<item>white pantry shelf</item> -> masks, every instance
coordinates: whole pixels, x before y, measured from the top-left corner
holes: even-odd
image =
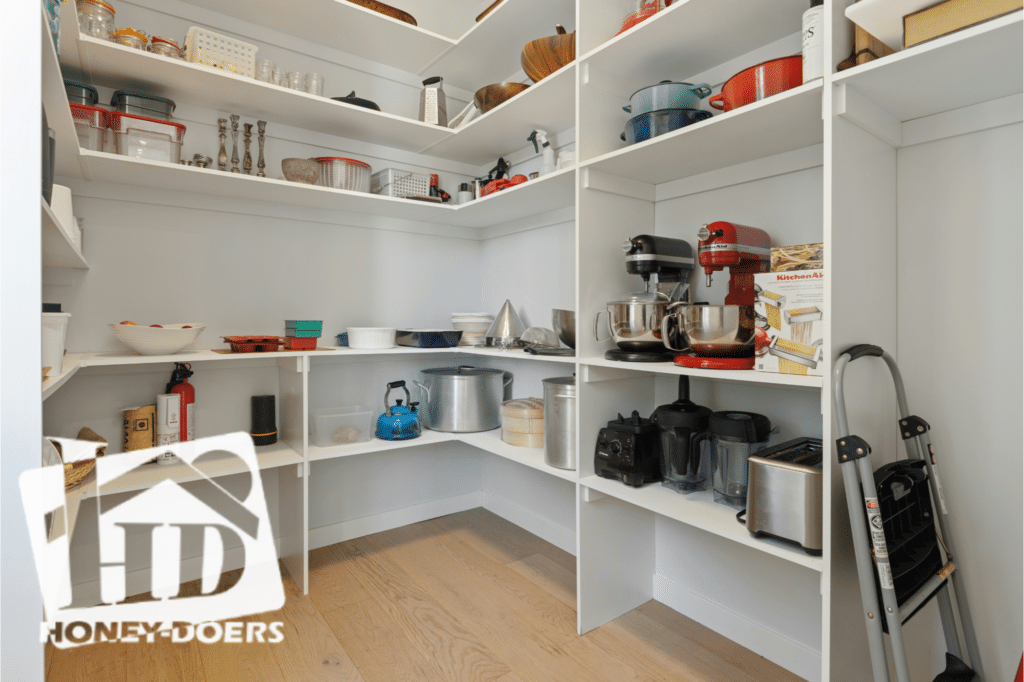
[[[91,355],[88,353],[71,353],[69,352],[65,354],[63,361],[63,371],[60,375],[51,374],[42,382],[42,400],[44,401],[52,395],[83,367],[83,361]]]
[[[535,355],[528,353],[523,349],[516,349],[506,350],[484,347],[459,347],[457,351],[464,354],[498,358],[503,359],[534,361],[574,365],[576,358],[573,356],[557,356]]]
[[[266,5],[245,0],[185,0],[191,4],[322,45],[410,73],[425,75],[442,75],[452,85],[473,91],[485,85],[503,80],[520,69],[519,56],[524,45],[531,40],[554,34],[555,24],[561,23],[571,30],[575,22],[575,2],[571,0],[507,0],[459,37],[449,37],[389,17],[342,0],[296,0]]]
[[[816,80],[772,97],[713,117],[661,136],[585,161],[581,167],[656,185],[815,145],[823,142],[822,105],[822,80]]]
[[[575,127],[575,65],[571,63],[502,104],[470,121],[465,127],[457,130],[455,135],[446,138],[421,151],[426,154],[481,165],[493,163],[496,158],[530,146],[528,138],[533,130],[540,129],[555,134]],[[455,116],[459,112],[449,112],[449,118]]]
[[[501,428],[490,431],[458,434],[458,439],[462,442],[493,454],[568,481],[576,481],[576,472],[572,470],[566,470],[550,466],[545,461],[545,448],[534,448],[518,447],[507,444],[501,438]]]
[[[618,370],[671,375],[683,375],[707,379],[788,386],[821,390],[823,383],[823,376],[807,376],[745,370],[723,370],[686,368],[668,362],[658,363],[633,363],[610,360],[603,358],[585,358],[579,363],[585,367],[613,368]]]
[[[566,168],[459,206],[454,214],[435,216],[432,221],[448,225],[475,228],[488,227],[573,206],[575,201],[575,167]]]
[[[78,155],[78,141],[76,129],[72,118],[64,85],[61,69],[45,15],[41,19],[42,32],[41,85],[42,104],[46,113],[48,126],[54,130],[56,143],[55,150],[55,175],[71,177],[83,177],[83,172]],[[70,12],[62,10],[62,17],[69,18],[77,28],[77,19],[73,7]],[[64,40],[61,40],[61,50],[65,52]],[[73,31],[63,31],[62,35]]]
[[[797,545],[769,538],[755,538],[736,519],[736,509],[714,502],[712,490],[684,495],[656,483],[634,488],[617,481],[593,475],[581,479],[580,483],[585,487],[740,544],[818,572],[823,570],[823,558],[809,555]]]
[[[311,443],[308,447],[310,462],[321,461],[345,457],[381,452],[440,443],[458,441],[457,434],[434,431],[423,428],[422,435],[414,439],[401,441],[387,441],[373,437],[368,441],[325,448],[318,447]]]
[[[1024,92],[1024,42],[1021,38],[1024,14],[1016,12],[861,65],[836,74],[833,79],[834,84],[844,84],[859,92],[901,122],[907,121]],[[963,87],[951,86],[959,82]]]
[[[641,23],[626,33],[612,38],[583,56],[580,61],[591,68],[618,75],[628,80],[634,90],[668,79],[677,81],[702,72],[790,35],[801,32],[801,16],[809,6],[807,0],[677,0],[672,6]]]
[[[448,128],[427,124],[420,121],[343,103],[220,70],[165,57],[79,34],[78,51],[83,79],[93,85],[136,91],[171,99],[177,103],[242,113],[248,119],[260,119],[341,137],[363,140],[384,146],[409,151],[418,151],[454,134]],[[71,73],[76,70],[77,64],[65,62]],[[278,3],[286,8],[289,3]]]
[[[47,267],[58,267],[78,269],[88,269],[89,267],[81,252],[74,246],[69,235],[59,221],[46,201],[41,197],[41,229],[42,266]]]
[[[245,200],[324,209],[359,214],[424,222],[439,216],[454,213],[456,209],[452,206],[302,184],[281,180],[166,163],[86,150],[80,150],[90,180],[157,188],[181,192],[189,192]]]

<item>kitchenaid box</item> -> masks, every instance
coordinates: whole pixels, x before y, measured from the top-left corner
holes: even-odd
[[[822,376],[824,367],[822,352],[824,332],[824,270],[819,270],[760,273],[754,275],[756,296],[755,309],[757,327],[755,341],[756,371]]]

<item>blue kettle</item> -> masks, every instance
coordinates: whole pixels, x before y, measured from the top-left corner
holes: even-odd
[[[385,413],[378,418],[375,436],[380,439],[391,441],[400,441],[413,439],[419,437],[422,431],[419,412],[417,410],[418,403],[410,402],[411,397],[404,380],[388,383],[385,398]],[[392,407],[389,402],[390,390],[399,388],[405,391],[407,405],[402,404],[402,399],[396,399],[396,404]]]

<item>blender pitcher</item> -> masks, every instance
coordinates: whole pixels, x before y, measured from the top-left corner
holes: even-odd
[[[750,455],[768,447],[770,436],[778,430],[772,428],[768,418],[760,414],[736,411],[721,411],[712,414],[710,420],[713,453],[715,458],[713,479],[714,501],[740,510],[746,507],[748,468],[747,459]]]
[[[657,407],[650,420],[660,428],[660,462],[664,486],[684,494],[708,490],[711,471],[711,450],[708,429],[712,410],[689,401],[689,378],[684,375],[679,377],[679,398],[673,403]]]

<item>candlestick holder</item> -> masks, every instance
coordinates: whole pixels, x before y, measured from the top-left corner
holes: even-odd
[[[232,155],[232,173],[240,173],[239,163],[238,136],[239,129],[238,128],[240,116],[238,115],[231,115],[233,148]]]
[[[264,170],[266,165],[265,162],[264,151],[265,137],[266,121],[257,121],[259,152],[257,177],[266,177]]]

